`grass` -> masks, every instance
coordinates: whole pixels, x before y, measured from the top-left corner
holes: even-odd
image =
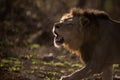
[[[18,77],[20,77],[20,80],[27,80],[25,79],[32,80],[59,80],[61,76],[70,74],[71,73],[81,68],[82,67],[84,67],[80,64],[79,63],[79,59],[77,57],[74,59],[73,59],[70,57],[75,55],[68,55],[68,54],[56,56],[55,59],[53,59],[49,61],[47,61],[43,60],[43,57],[45,57],[41,55],[44,53],[39,53],[39,54],[35,52],[26,53],[26,55],[23,51],[23,54],[19,54],[21,55],[17,58],[9,57],[10,58],[1,59],[0,64],[0,70],[3,71],[4,74],[0,74],[1,77],[0,80],[4,78],[4,80],[11,80],[12,77],[12,80],[19,80]],[[117,68],[115,68],[114,72],[120,72]],[[120,65],[115,64],[114,67],[117,67]]]
[[[11,58],[3,59],[1,60],[0,64],[0,68],[2,68],[2,70],[11,71],[19,71],[21,69],[22,65],[22,63],[19,59],[10,57]]]
[[[27,54],[25,55],[21,54],[19,58],[12,58],[12,57],[10,58],[2,59],[0,63],[0,68],[1,68],[6,71],[11,72],[17,72],[18,74],[18,71],[20,76],[20,74],[23,75],[20,73],[24,73],[28,75],[32,75],[37,76],[39,75],[38,80],[58,80],[60,77],[61,76],[65,74],[69,74],[75,71],[76,69],[81,68],[81,65],[77,63],[73,64],[70,62],[66,60],[65,59],[67,58],[63,58],[66,56],[61,56],[57,57],[58,61],[53,60],[49,61],[45,61],[41,59],[43,58],[37,58],[37,56],[34,52],[33,54],[31,53],[32,54]],[[8,76],[6,76],[10,78],[12,77]],[[16,77],[16,75],[13,76]],[[68,57],[67,59],[69,59]]]

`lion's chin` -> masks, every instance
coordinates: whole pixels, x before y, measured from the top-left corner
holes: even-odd
[[[54,38],[54,46],[58,48],[60,48],[64,42],[64,38],[62,37],[58,37],[58,36]]]
[[[54,42],[54,46],[57,48],[61,48],[63,46],[56,44],[58,43]]]
[[[64,42],[58,41],[57,41],[55,37],[54,40],[54,46],[58,48],[61,48],[63,43]]]

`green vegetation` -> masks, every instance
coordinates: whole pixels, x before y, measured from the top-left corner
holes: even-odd
[[[66,61],[69,60],[70,57],[69,57],[65,59],[64,57],[60,56],[58,56],[62,58],[58,61],[53,60],[48,62],[49,61],[46,61],[42,60],[42,56],[41,58],[36,58],[37,56],[34,52],[33,54],[23,55],[21,54],[20,58],[12,58],[12,57],[10,58],[2,59],[0,64],[0,68],[2,68],[2,70],[12,72],[18,72],[22,73],[20,72],[24,73],[23,72],[28,75],[31,74],[33,75],[36,74],[38,75],[39,73],[40,79],[51,80],[58,80],[60,77],[61,76],[64,74],[69,74],[82,67],[79,63],[72,64],[73,62]]]
[[[2,59],[0,63],[0,68],[2,68],[2,70],[13,71],[20,71],[22,67],[23,63],[18,59],[16,58],[9,58],[5,59]]]

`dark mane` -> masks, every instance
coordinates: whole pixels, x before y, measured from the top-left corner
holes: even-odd
[[[73,8],[72,10],[71,8],[70,14],[72,14],[74,16],[85,16],[89,18],[94,18],[105,19],[109,19],[109,18],[108,14],[103,11],[96,10],[86,9],[85,10],[77,8]]]

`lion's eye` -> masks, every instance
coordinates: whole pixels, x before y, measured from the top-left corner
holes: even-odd
[[[64,21],[70,22],[74,19],[71,18],[67,18],[69,19],[65,19]]]
[[[67,19],[64,21],[64,24],[69,25],[73,25],[73,19],[71,18]]]
[[[67,21],[72,21],[72,19],[68,19]]]

